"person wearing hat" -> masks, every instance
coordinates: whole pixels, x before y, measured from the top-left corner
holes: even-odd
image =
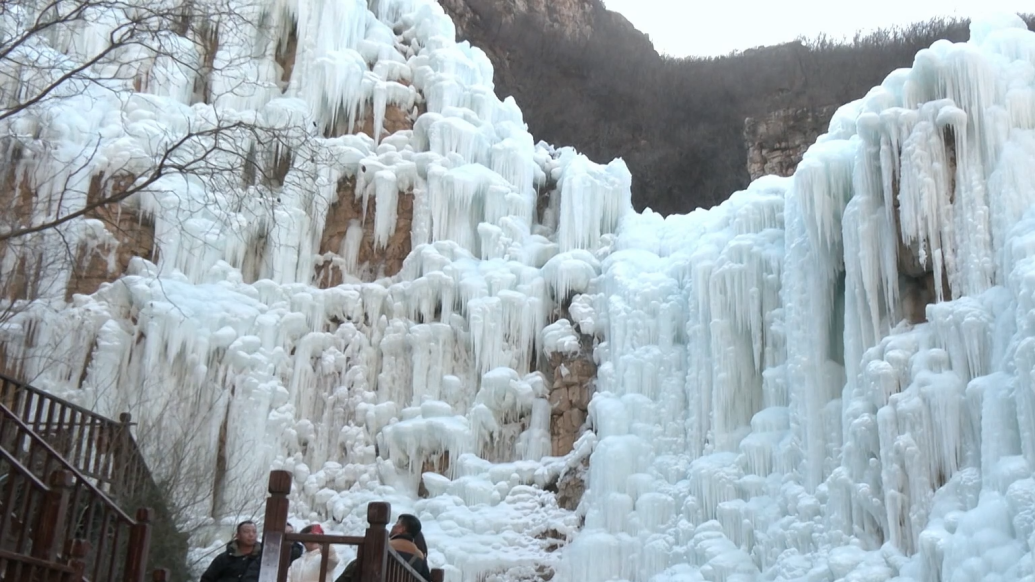
[[[321,560],[322,560],[321,544],[313,542],[304,542],[305,553],[298,559],[293,561],[288,571],[287,582],[331,582],[333,578],[332,573],[338,564],[338,558],[333,546],[328,547],[328,562],[324,579],[320,579]],[[305,534],[323,535],[324,531],[319,524],[313,524],[303,528],[300,533]]]

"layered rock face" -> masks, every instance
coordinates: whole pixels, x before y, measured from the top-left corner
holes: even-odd
[[[796,108],[779,110],[761,118],[746,118],[744,126],[744,139],[748,154],[747,169],[750,178],[754,180],[766,175],[791,176],[808,148],[821,134],[826,133],[830,120],[838,107],[835,106],[814,108]]]

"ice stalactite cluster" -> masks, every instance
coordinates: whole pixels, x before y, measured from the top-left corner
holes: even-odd
[[[549,388],[539,362],[550,353],[541,333],[575,293],[587,290],[599,273],[598,249],[631,209],[629,172],[620,160],[601,167],[573,151],[534,143],[513,100],[494,95],[490,62],[479,49],[456,42],[453,24],[434,1],[195,3],[191,7],[218,16],[154,38],[127,69],[4,119],[4,130],[21,141],[27,156],[9,152],[5,167],[31,199],[32,215],[18,217],[27,225],[43,224],[79,210],[89,210],[23,245],[43,268],[47,292],[14,298],[12,316],[3,320],[3,363],[35,383],[111,416],[129,408],[139,423],[138,436],[160,475],[179,474],[179,500],[188,500],[190,525],[233,521],[262,502],[267,471],[288,468],[296,477],[295,516],[361,528],[365,501],[383,498],[426,517],[429,540],[440,539],[432,561],[457,581],[512,568],[534,569],[554,559],[544,549],[573,533],[578,517],[557,508],[551,493],[543,490],[566,465],[551,452]],[[98,193],[104,176],[124,174],[130,187],[140,185],[155,162],[168,153],[175,164],[118,206],[153,228],[154,252],[134,257],[92,295],[67,293],[83,256],[68,253],[67,242],[105,254],[108,267],[117,264],[118,231],[87,207]],[[99,48],[42,35],[33,40],[70,64],[88,61]],[[105,38],[120,19],[87,18],[59,31],[72,37]],[[398,274],[369,264],[401,237],[406,244]],[[27,270],[13,247],[3,247],[5,277]],[[120,50],[100,60],[95,77],[111,71],[127,56]],[[197,529],[194,544],[218,543],[221,528]],[[6,90],[31,89],[31,79],[14,76]],[[341,284],[330,284],[321,271],[329,265],[341,272]],[[334,222],[341,208],[356,208],[343,225]],[[504,539],[506,553],[488,551]]]
[[[562,572],[574,580],[1032,580],[1033,421],[1026,286],[1031,272],[1032,180],[1035,38],[1017,18],[974,24],[969,44],[938,42],[861,99],[842,107],[790,179],[762,178],[718,207],[686,216],[630,215],[623,219],[613,253],[605,259],[595,321],[601,327],[599,392],[592,403],[595,444],[584,506],[586,526],[569,547]]]
[[[577,153],[533,141],[516,102],[494,95],[491,66],[481,50],[455,41],[455,28],[431,0],[229,2],[191,5],[222,16],[160,34],[162,51],[114,52],[87,70],[104,82],[72,84],[0,121],[15,145],[3,155],[21,225],[38,225],[87,207],[105,176],[121,175],[132,188],[172,146],[172,166],[116,207],[154,231],[151,252],[123,260],[111,216],[88,213],[0,248],[4,279],[30,281],[32,289],[4,297],[2,364],[52,391],[111,415],[132,409],[156,472],[187,475],[176,495],[191,501],[196,546],[219,545],[220,525],[256,507],[269,468],[292,471],[294,517],[353,532],[363,527],[364,503],[383,498],[425,520],[433,565],[445,567],[451,582],[549,577],[570,582],[793,580],[1032,580],[1035,537],[1035,331],[1030,320],[1035,304],[1035,38],[1016,17],[974,23],[968,44],[937,43],[858,101],[843,106],[791,178],[765,177],[714,209],[669,217],[631,211],[629,172],[621,161],[599,166]],[[598,371],[585,432],[570,451],[552,451],[552,390],[583,389],[551,378],[591,351]],[[112,15],[84,20],[28,42],[12,54],[68,67],[88,60],[119,19]],[[0,61],[13,75],[0,89],[7,108],[48,77]],[[69,293],[82,262],[97,256],[113,277],[90,294]],[[560,509],[554,490],[587,461],[586,491],[576,512]],[[36,16],[29,2],[6,26],[16,30]],[[391,272],[375,259],[395,251],[401,263]]]

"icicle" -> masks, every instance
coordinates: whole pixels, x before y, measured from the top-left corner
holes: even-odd
[[[164,32],[159,57],[143,45],[95,67],[106,79],[53,93],[46,106],[17,112],[0,124],[24,146],[11,174],[30,200],[27,221],[41,223],[84,208],[99,176],[143,175],[187,130],[204,132],[172,159],[178,165],[200,152],[227,174],[168,173],[100,218],[87,215],[0,249],[0,281],[25,281],[30,299],[0,297],[0,359],[44,388],[108,413],[126,411],[164,437],[140,445],[150,461],[166,459],[178,439],[195,439],[188,469],[205,475],[223,468],[221,495],[203,488],[193,521],[217,524],[250,509],[270,468],[286,468],[297,482],[291,503],[297,515],[361,531],[368,500],[383,499],[426,520],[432,563],[469,582],[501,573],[521,577],[545,563],[570,582],[789,579],[1015,580],[1031,574],[1035,451],[1035,235],[1035,91],[1035,38],[1017,17],[974,21],[970,43],[939,41],[860,100],[841,107],[791,178],[761,178],[716,208],[679,217],[631,211],[631,175],[621,160],[598,166],[571,149],[535,143],[514,98],[498,99],[486,53],[456,39],[456,28],[439,3],[429,0],[276,1],[240,7],[245,22],[209,22],[218,51],[198,55],[196,40]],[[101,49],[120,18],[107,12],[15,49],[10,57],[65,69]],[[5,106],[49,82],[38,68],[1,65]],[[571,451],[556,450],[558,399],[589,415]],[[77,267],[110,274],[97,290],[69,289]],[[0,24],[9,35],[36,17],[29,1]],[[581,478],[587,488],[576,512],[557,507]],[[245,127],[214,139],[203,131],[238,122]],[[384,135],[400,111],[414,128]],[[315,279],[317,265],[342,271],[337,278]],[[198,80],[191,71],[209,58],[213,72]],[[122,237],[134,217],[144,241]],[[123,262],[139,241],[153,252]],[[565,384],[576,366],[587,376]]]

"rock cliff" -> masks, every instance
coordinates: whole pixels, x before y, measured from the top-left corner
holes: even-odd
[[[752,180],[771,174],[782,176],[792,175],[803,154],[819,135],[825,133],[830,120],[836,110],[836,106],[812,108],[794,108],[779,110],[760,118],[749,118],[745,120],[744,133],[745,145],[748,151],[747,162],[747,170]]]
[[[716,205],[766,171],[786,175],[796,164],[807,143],[823,132],[833,110],[830,106],[860,98],[894,69],[910,65],[916,53],[939,39],[967,40],[967,20],[933,20],[897,30],[881,30],[840,45],[826,38],[751,49],[725,57],[675,59],[659,55],[646,35],[639,32],[621,15],[608,11],[601,0],[440,0],[456,24],[458,39],[468,40],[485,51],[495,67],[496,94],[515,97],[534,136],[552,143],[571,145],[598,161],[623,157],[633,174],[633,205],[639,210],[648,207],[665,215]]]

